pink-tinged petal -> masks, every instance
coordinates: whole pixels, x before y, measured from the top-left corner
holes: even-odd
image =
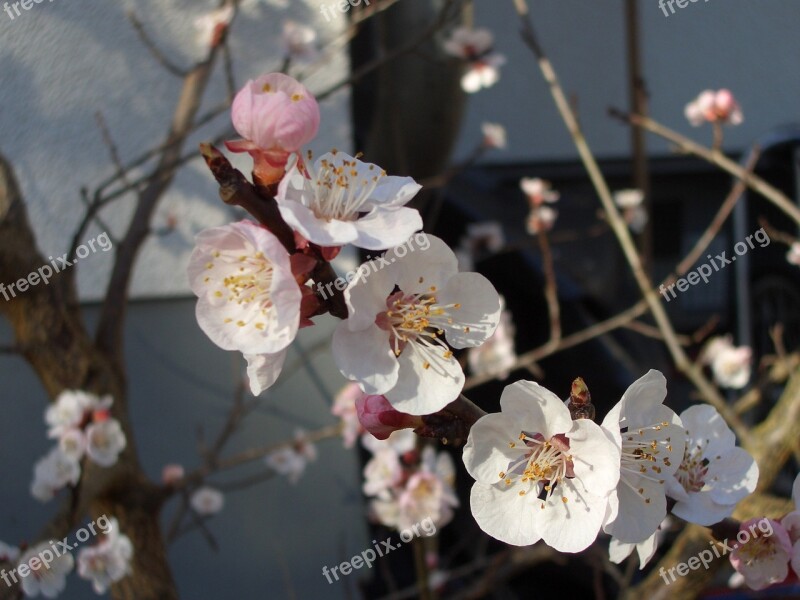
[[[374,325],[357,332],[351,332],[347,327],[346,322],[341,322],[334,332],[332,343],[333,356],[338,368],[346,378],[358,381],[367,394],[384,394],[397,383],[400,365],[389,345],[389,333]]]
[[[800,512],[794,511],[788,514],[781,520],[781,524],[788,534],[792,543],[794,543],[800,540]]]
[[[246,139],[239,139],[237,140],[228,140],[223,143],[230,152],[239,153],[258,151],[259,147],[253,142]]]
[[[491,413],[480,418],[471,428],[462,456],[466,469],[475,480],[488,485],[496,484],[502,480],[499,473],[504,473],[512,462],[521,456],[521,445],[519,441],[520,427],[510,416],[500,413]]]
[[[472,514],[480,528],[489,535],[505,543],[517,546],[525,546],[534,544],[541,539],[535,523],[535,516],[538,510],[534,510],[534,503],[538,509],[538,501],[534,497],[527,495],[520,496],[516,490],[512,489],[502,490],[495,486],[491,486],[476,482],[471,489],[470,502]],[[513,514],[513,518],[508,517]]]
[[[505,387],[501,395],[500,404],[503,412],[512,417],[518,424],[521,430],[532,434],[539,433],[547,440],[557,434],[563,434],[569,432],[572,427],[572,420],[568,409],[561,400],[552,392],[534,382],[521,380]]]
[[[422,228],[422,219],[417,210],[401,206],[396,207],[375,209],[363,217],[353,222],[357,235],[353,243],[358,247],[370,250],[381,250],[405,243],[414,233]]]
[[[284,364],[287,352],[286,349],[274,354],[263,354],[257,355],[247,354],[243,355],[247,362],[247,374],[251,391],[254,396],[258,396],[264,391],[270,387],[277,381]]]
[[[422,418],[397,411],[383,395],[361,395],[354,401],[359,421],[362,427],[376,438],[380,440],[386,440],[395,431],[406,429],[415,429],[423,425]]]
[[[478,273],[459,273],[449,279],[443,290],[438,294],[438,304],[443,305],[458,304],[459,308],[453,311],[457,317],[458,323],[442,325],[448,343],[455,348],[476,347],[485,342],[495,331],[498,325],[502,308],[499,295],[490,281]]]
[[[234,127],[240,135],[265,151],[279,149],[289,152],[296,151],[315,137],[319,127],[320,118],[319,107],[313,96],[303,85],[286,75],[279,73],[271,73],[249,81],[235,97],[231,112]]]
[[[196,237],[196,246],[190,258],[188,270],[191,288],[199,298],[196,310],[198,324],[213,342],[224,349],[250,354],[274,353],[284,349],[293,340],[299,326],[301,291],[291,271],[289,256],[277,238],[265,228],[248,221],[244,221],[203,231]]]
[[[800,512],[800,473],[795,479],[793,483],[792,492],[792,499],[795,505],[796,510]]]
[[[532,510],[535,527],[547,544],[559,552],[581,552],[594,542],[600,529],[604,515],[604,503],[582,485],[578,478],[572,479],[565,478],[560,481],[554,492],[546,501],[534,499]]]
[[[310,209],[297,202],[279,202],[278,206],[282,217],[290,227],[296,230],[308,240],[322,246],[341,246],[354,242],[358,237],[358,232],[353,222],[333,219],[329,220],[317,218]]]
[[[426,248],[422,247],[416,248],[413,254],[406,255],[415,259],[397,260],[396,264],[396,283],[405,294],[429,293],[432,285],[441,290],[448,280],[458,272],[458,265],[456,256],[443,240],[433,235],[426,235],[425,238],[430,245]],[[389,250],[389,255],[398,256],[397,250]]]
[[[384,394],[394,407],[399,411],[414,415],[425,415],[437,412],[456,399],[463,388],[465,380],[463,370],[454,356],[446,357],[440,351],[422,353],[412,344],[408,344],[398,358],[399,368],[397,383]]]
[[[791,558],[791,565],[793,570],[798,577],[800,577],[800,541],[797,541],[793,546]]]

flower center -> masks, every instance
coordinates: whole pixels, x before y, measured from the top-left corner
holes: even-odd
[[[758,561],[768,559],[777,554],[777,547],[770,538],[764,534],[756,532],[753,538],[749,540],[745,544],[738,547],[738,554],[745,562],[749,566]]]
[[[266,320],[273,305],[270,294],[273,274],[273,265],[260,251],[250,255],[236,255],[214,251],[213,260],[205,266],[209,271],[218,267],[217,274],[222,280],[208,276],[204,277],[204,283],[214,285],[219,288],[212,294],[217,298],[226,298],[228,302],[244,306],[254,304],[259,309],[250,315],[255,328],[259,330],[265,330],[266,323],[257,317],[262,317]],[[239,319],[235,324],[239,327],[245,327],[248,323]],[[224,318],[226,324],[233,322],[233,318]]]
[[[449,312],[460,309],[460,303],[439,304],[436,296],[437,286],[430,286],[429,292],[407,295],[400,291],[387,298],[387,311],[379,314],[376,318],[376,325],[392,333],[390,341],[395,355],[399,356],[407,345],[411,344],[414,349],[423,352],[441,352],[444,359],[451,359],[453,353],[442,337],[444,333],[443,326],[453,324],[454,320]],[[430,363],[427,359],[423,364],[426,369],[430,367]],[[465,332],[469,331],[469,327],[465,327]]]
[[[359,174],[358,160],[343,160],[339,166],[326,159],[321,160],[319,171],[315,172],[309,152],[309,159],[304,166],[310,178],[309,182],[313,191],[313,195],[308,206],[318,219],[351,221],[357,219],[362,208],[387,172],[377,171],[374,165],[369,165],[367,175]]]
[[[676,473],[676,476],[679,482],[687,492],[699,492],[705,486],[705,479],[708,473],[708,466],[710,461],[704,457],[704,448],[701,444],[697,444],[691,451],[687,445],[682,462]]]
[[[510,462],[506,472],[499,472],[499,478],[509,487],[519,484],[521,488],[518,493],[521,497],[534,489],[537,495],[544,491],[540,508],[545,509],[545,503],[555,491],[559,483],[565,478],[575,477],[572,457],[569,453],[569,441],[564,434],[558,434],[546,441],[541,434],[531,434],[521,431],[518,440],[508,442],[510,448],[514,449],[518,448],[521,454],[516,460]],[[567,503],[567,496],[562,496],[562,502]]]

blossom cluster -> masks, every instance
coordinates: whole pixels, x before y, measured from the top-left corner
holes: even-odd
[[[459,504],[454,488],[455,480],[455,468],[450,455],[445,452],[437,452],[429,445],[418,451],[416,444],[416,436],[408,429],[394,432],[386,440],[379,440],[365,433],[361,442],[373,455],[365,466],[363,492],[370,500],[370,515],[378,522],[388,527],[401,531],[410,528],[426,519],[430,519],[438,530],[452,520],[453,511]]]
[[[102,596],[114,584],[132,573],[131,563],[134,551],[131,539],[121,533],[117,519],[103,515],[75,534],[79,541],[85,541],[92,534],[102,533],[103,537],[95,543],[80,549],[76,559],[70,551],[78,544],[67,544],[67,537],[56,545],[53,541],[34,544],[22,552],[17,548],[0,542],[0,562],[7,562],[15,566],[8,573],[4,568],[0,576],[7,585],[19,581],[22,591],[26,597],[37,597],[56,598],[66,588],[66,577],[74,570],[77,561],[77,574],[92,583],[93,591]]]
[[[737,503],[756,488],[759,468],[748,453],[735,445],[735,437],[714,408],[703,405],[690,407],[679,416],[663,404],[667,393],[665,377],[653,369],[631,385],[600,425],[586,418],[573,418],[569,406],[553,393],[533,382],[519,381],[506,387],[500,399],[501,412],[484,416],[473,426],[462,455],[467,470],[476,481],[471,491],[471,510],[479,526],[490,535],[512,545],[531,545],[541,540],[561,552],[579,552],[592,544],[601,531],[611,536],[611,559],[618,562],[636,548],[643,567],[655,552],[658,529],[667,514],[667,496],[676,500],[672,513],[690,522],[708,526],[732,514]]]
[[[312,317],[330,311],[329,298],[318,295],[321,277],[342,247],[349,244],[371,251],[395,250],[423,226],[419,211],[406,206],[422,187],[409,177],[390,176],[378,166],[333,149],[315,159],[301,149],[316,136],[321,115],[315,98],[301,83],[282,73],[271,73],[248,82],[232,102],[232,122],[241,139],[225,142],[231,152],[247,152],[253,159],[253,180],[259,190],[269,190],[282,223],[257,223],[247,220],[200,232],[188,269],[191,288],[198,297],[196,313],[199,326],[218,347],[244,354],[251,391],[255,396],[272,386],[280,375],[289,346],[301,328],[313,325]],[[500,319],[500,299],[492,284],[479,274],[458,272],[456,257],[443,241],[430,235],[430,246],[420,253],[393,252],[391,262],[379,256],[362,270],[373,275],[350,281],[340,298],[347,312],[333,336],[333,354],[341,373],[367,393],[382,395],[399,410],[416,415],[434,413],[457,398],[464,384],[464,374],[454,350],[479,346],[492,335]],[[292,244],[280,239],[275,229],[280,226],[292,229]]]
[[[126,447],[126,437],[119,422],[109,415],[113,400],[110,396],[99,397],[82,391],[63,391],[45,413],[45,420],[48,426],[48,437],[59,441],[48,454],[35,464],[31,493],[36,499],[45,502],[53,498],[57,491],[68,485],[76,485],[81,475],[81,460],[85,457],[94,464],[103,467],[111,467],[116,463],[119,455]]]

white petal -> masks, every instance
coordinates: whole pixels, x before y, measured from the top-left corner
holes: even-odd
[[[511,448],[510,443],[519,444],[520,427],[509,415],[500,413],[492,413],[480,418],[471,428],[468,439],[463,451],[463,461],[468,472],[477,481],[490,485],[498,483],[501,479],[498,473],[505,472],[511,462],[521,456],[519,447]]]
[[[713,501],[708,493],[691,493],[685,501],[678,501],[672,510],[672,513],[686,521],[704,526],[709,526],[731,516],[737,504],[729,504],[725,505],[719,504]]]
[[[792,491],[792,499],[794,502],[796,510],[800,512],[800,473],[794,480]]]
[[[740,447],[734,447],[725,455],[718,459],[714,455],[705,454],[710,461],[708,473],[706,483],[711,486],[710,496],[716,502],[724,504],[735,504],[754,491],[757,485],[759,474],[758,465],[749,453]]]
[[[652,425],[653,421],[648,418],[650,409],[656,406],[661,406],[667,394],[666,379],[660,371],[651,370],[643,376],[630,385],[621,398],[622,410],[622,416],[630,428]]]
[[[541,535],[536,531],[532,501],[538,503],[537,498],[527,495],[521,497],[516,489],[503,490],[476,482],[471,489],[470,502],[472,514],[480,528],[489,535],[505,543],[518,546],[532,545],[541,539]]]
[[[456,357],[445,358],[439,349],[422,353],[409,343],[398,358],[399,368],[396,385],[384,394],[391,404],[399,411],[414,415],[425,415],[437,412],[456,399],[463,388],[465,380],[463,371]],[[424,364],[429,364],[427,369]]]
[[[339,324],[334,333],[332,343],[333,356],[338,368],[346,378],[360,382],[363,390],[368,394],[384,394],[396,384],[400,365],[389,345],[389,333],[373,325],[361,331],[353,332],[349,331],[346,321]]]
[[[534,382],[522,380],[510,385],[503,390],[500,401],[502,412],[512,417],[518,424],[521,430],[530,433],[540,433],[547,439],[557,434],[564,434],[570,431],[572,427],[572,421],[569,410],[557,396],[545,388]]]
[[[629,556],[636,546],[634,544],[621,542],[612,536],[609,546],[609,558],[612,563],[618,564],[624,561]]]
[[[641,495],[626,484],[621,482],[617,489],[619,500],[619,513],[615,521],[605,527],[604,531],[627,543],[639,543],[654,535],[666,515],[666,499],[663,486],[651,480],[642,479],[635,484],[644,491]],[[650,499],[649,503],[645,503],[645,499]]]
[[[425,249],[420,248],[402,258],[398,258],[394,264],[396,268],[395,276],[397,285],[406,294],[424,293],[429,292],[432,285],[440,289],[444,287],[447,281],[458,272],[457,258],[450,248],[438,237],[427,234],[426,239],[430,245]],[[396,251],[389,251],[389,255],[397,256]]]
[[[388,207],[392,206],[397,207],[405,205],[408,202],[423,188],[410,177],[383,176],[373,192],[369,195],[369,200],[362,205],[365,211],[375,208],[377,206]]]
[[[289,226],[296,230],[308,240],[323,247],[343,246],[356,240],[358,235],[354,222],[335,219],[326,220],[316,217],[310,209],[298,202],[292,201],[285,201],[278,204],[281,215]]]
[[[279,376],[285,361],[287,350],[284,350],[277,353],[256,355],[250,354],[245,354],[244,357],[247,362],[247,373],[251,391],[254,396],[258,396],[264,391],[273,385]]]
[[[726,452],[735,445],[735,436],[714,407],[704,404],[689,407],[681,413],[680,417],[686,430],[690,432],[690,436],[697,440],[702,439],[709,439],[706,455],[722,452]]]
[[[445,287],[437,298],[439,305],[460,304],[460,308],[450,310],[454,320],[453,324],[442,325],[448,343],[455,348],[475,347],[486,341],[494,332],[498,325],[502,308],[499,295],[489,280],[477,273],[459,273],[449,279]]]
[[[592,495],[581,483],[577,477],[573,479],[562,479],[546,502],[539,499],[533,509],[535,527],[547,544],[560,552],[581,552],[594,542],[600,529],[605,511],[606,498]],[[543,502],[546,508],[539,508]]]
[[[363,263],[357,271],[355,276],[345,290],[344,295],[348,308],[349,316],[346,322],[350,331],[360,331],[374,324],[377,314],[387,310],[387,299],[394,289],[395,282],[392,269],[387,267],[383,268],[379,259]]]
[[[421,217],[416,209],[399,206],[387,208],[378,207],[354,223],[357,234],[356,239],[352,242],[355,246],[370,250],[381,250],[394,247],[404,243],[417,231],[421,229],[423,225]]]
[[[616,487],[620,476],[620,449],[606,435],[597,424],[587,419],[580,419],[573,422],[572,430],[567,434],[570,444],[570,453],[573,457],[573,461],[575,476],[581,480],[583,485],[596,496],[605,497]]]

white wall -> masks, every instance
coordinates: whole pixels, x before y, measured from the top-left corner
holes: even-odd
[[[705,88],[729,87],[740,100],[745,114],[745,124],[726,131],[726,150],[742,150],[755,138],[776,125],[800,121],[800,81],[797,65],[800,54],[800,38],[795,30],[800,19],[800,2],[781,0],[714,0],[694,2],[666,18],[655,0],[640,0],[644,73],[650,91],[652,116],[673,128],[710,143],[710,128],[693,130],[683,116],[683,106]],[[609,105],[627,109],[627,84],[624,27],[624,2],[620,0],[529,0],[538,32],[568,94],[576,94],[582,123],[592,149],[601,157],[625,157],[629,151],[629,131],[605,115]],[[479,139],[482,120],[502,122],[509,132],[509,150],[488,155],[487,162],[512,162],[576,159],[576,155],[532,56],[519,38],[517,18],[510,0],[476,0],[475,23],[495,31],[497,48],[509,58],[498,84],[471,97],[458,153],[464,157]],[[649,150],[662,154],[668,152],[667,146],[651,136],[648,140]]]
[[[178,65],[189,65],[202,56],[193,20],[218,5],[214,0],[139,0],[123,2],[88,0],[56,0],[37,4],[12,21],[5,12],[0,12],[0,151],[12,160],[21,183],[41,251],[47,256],[65,253],[81,214],[80,187],[96,184],[114,171],[94,119],[95,111],[103,111],[124,162],[162,141],[180,89],[180,80],[164,72],[142,45],[125,17],[126,8],[133,8],[164,52]],[[156,225],[163,225],[167,214],[174,213],[179,221],[177,233],[148,241],[134,276],[134,297],[168,296],[188,293],[185,269],[194,234],[203,228],[231,221],[201,160],[185,168],[165,198]],[[318,26],[324,39],[332,39],[345,23],[341,15],[329,24],[321,17],[317,0],[243,0],[245,12],[234,24],[231,39],[238,83],[267,71],[280,66],[280,27],[286,17]],[[348,92],[344,91],[324,103],[321,133],[314,148],[349,148]],[[78,276],[83,299],[102,297],[112,257],[112,252],[88,257]],[[307,83],[313,91],[323,90],[346,75],[348,63],[342,54]],[[121,234],[133,203],[128,197],[102,213],[113,232]],[[224,115],[191,139],[188,149],[222,131],[229,123]],[[219,69],[208,92],[206,106],[210,108],[225,98],[224,80]],[[94,226],[85,239],[92,238],[103,231]]]

